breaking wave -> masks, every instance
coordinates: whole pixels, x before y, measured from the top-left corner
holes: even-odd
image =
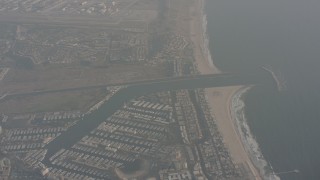
[[[252,134],[248,125],[247,120],[245,116],[245,104],[243,100],[243,95],[252,87],[244,87],[246,88],[241,88],[239,91],[234,94],[232,98],[231,109],[231,114],[236,126],[236,128],[243,144],[245,149],[249,155],[250,158],[254,165],[258,169],[261,176],[263,176],[263,179],[274,180],[280,180],[280,179],[274,172],[272,168],[264,158],[257,142]]]
[[[209,64],[212,68],[214,66],[212,57],[211,53],[209,49],[209,37],[207,31],[207,16],[205,12],[205,8],[206,0],[201,0],[201,5],[202,5],[201,9],[202,13],[202,31],[203,29],[202,36],[204,37],[202,37],[204,41],[203,44],[204,42],[204,48],[202,49],[203,53],[207,58],[208,62],[209,60]]]

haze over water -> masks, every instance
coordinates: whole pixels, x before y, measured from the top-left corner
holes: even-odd
[[[281,179],[290,180],[320,180],[320,66],[320,0],[225,0],[221,1],[207,0],[206,7],[208,22],[208,33],[210,37],[210,47],[215,64],[221,69],[229,71],[244,71],[262,66],[272,66],[274,71],[282,75],[286,82],[287,90],[280,93],[266,87],[254,88],[246,95],[246,115],[250,126],[260,146],[265,157],[272,165],[275,172],[281,172],[297,169],[301,172],[297,174],[286,174],[280,175]]]

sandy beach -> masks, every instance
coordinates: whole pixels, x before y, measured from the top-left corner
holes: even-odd
[[[211,112],[224,139],[225,144],[229,150],[232,157],[235,163],[239,165],[244,165],[252,174],[251,178],[259,180],[262,179],[258,171],[255,167],[250,159],[250,155],[246,151],[244,145],[241,140],[240,136],[236,129],[234,120],[231,115],[231,103],[233,95],[243,87],[240,86],[233,87],[209,88],[205,90],[209,106],[212,110]],[[191,40],[194,45],[194,54],[196,62],[198,69],[201,74],[214,74],[222,72],[211,62],[211,57],[208,50],[206,46],[206,38],[203,34],[205,33],[203,25],[203,4],[203,0],[197,0],[193,7],[190,8],[190,14],[192,14],[190,22],[190,34]]]

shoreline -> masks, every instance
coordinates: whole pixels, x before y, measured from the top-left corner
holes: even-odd
[[[276,180],[280,179],[271,171],[267,177],[266,175],[264,166],[260,164],[268,165],[268,163],[264,160],[258,144],[255,140],[250,143],[246,143],[241,127],[239,125],[238,119],[233,116],[237,112],[234,106],[234,101],[240,102],[242,96],[250,87],[238,86],[233,87],[209,88],[205,90],[205,94],[209,107],[212,111],[212,115],[216,121],[218,128],[222,135],[225,143],[233,159],[236,164],[243,164],[250,173],[251,171],[251,179],[261,180],[262,179],[271,178]],[[190,23],[190,30],[191,40],[194,45],[194,53],[195,63],[200,74],[217,74],[222,72],[214,65],[209,46],[209,38],[207,32],[207,16],[205,12],[205,6],[206,0],[194,1],[194,8],[189,10],[195,14]],[[244,114],[244,104],[243,102],[242,111]],[[253,137],[249,128],[250,137]],[[252,147],[257,147],[257,149],[251,150]],[[248,127],[245,120],[245,126]],[[256,146],[252,146],[253,143]],[[243,91],[243,89],[247,90]]]
[[[262,178],[258,168],[254,165],[250,158],[252,155],[247,151],[235,124],[237,124],[232,117],[232,112],[233,110],[231,106],[232,99],[237,92],[245,86],[231,86],[229,87],[209,88],[205,89],[206,94],[206,98],[208,102],[208,104],[212,111],[211,112],[214,119],[223,138],[223,140],[235,164],[239,166],[243,166],[247,171],[250,179],[262,180]]]
[[[237,90],[232,96],[231,105],[231,116],[236,126],[237,131],[240,136],[241,140],[244,145],[245,150],[247,151],[250,156],[249,157],[254,166],[259,170],[261,175],[262,175],[263,179],[277,180],[281,180],[280,179],[273,171],[264,157],[260,149],[259,145],[253,135],[248,124],[247,119],[245,115],[245,104],[243,98],[246,93],[253,87],[251,86],[247,87],[242,87]]]
[[[207,20],[204,7],[205,5],[205,0],[200,0],[198,1],[194,1],[194,7],[191,6],[190,9],[191,14],[195,14],[191,17],[189,28],[190,26],[190,39],[194,45],[194,53],[195,63],[200,74],[217,74],[222,72],[215,66],[213,62],[211,53],[209,49],[209,39],[207,33]]]

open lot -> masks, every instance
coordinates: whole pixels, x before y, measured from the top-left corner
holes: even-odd
[[[42,112],[61,111],[66,111],[79,110],[84,111],[88,109],[96,103],[98,102],[107,94],[105,89],[98,88],[100,89],[81,90],[68,92],[46,93],[48,94],[34,95],[12,98],[5,100],[0,103],[0,112],[7,114],[14,113]]]
[[[77,87],[81,87],[104,84],[112,84],[123,83],[132,81],[137,80],[144,80],[157,78],[165,76],[165,64],[159,65],[157,67],[147,66],[136,64],[135,65],[129,64],[117,64],[102,68],[78,68],[64,67],[57,68],[53,67],[45,68],[36,68],[32,70],[21,70],[13,69],[9,71],[6,78],[0,84],[1,88],[0,90],[2,94],[8,92],[12,93],[49,90],[61,89],[68,88]]]

